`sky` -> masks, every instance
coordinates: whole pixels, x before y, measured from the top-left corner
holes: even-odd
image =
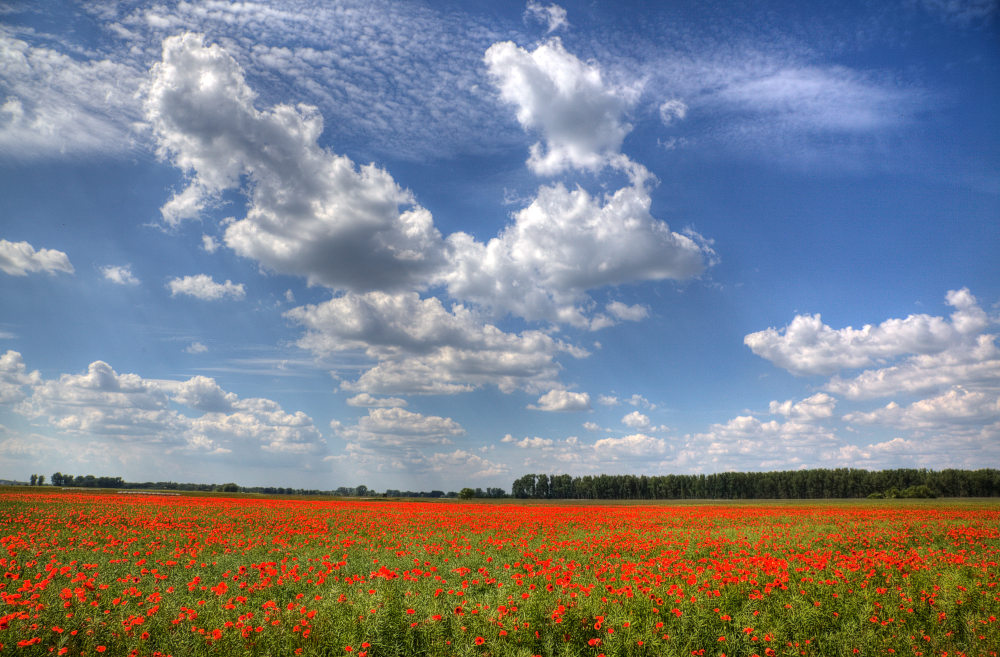
[[[0,2],[0,478],[26,480],[32,472],[326,489],[348,486],[417,490],[503,487],[526,473],[661,474],[836,468],[975,468],[1000,466],[1000,12],[997,0],[880,0],[876,2],[470,2],[464,1],[74,2]]]

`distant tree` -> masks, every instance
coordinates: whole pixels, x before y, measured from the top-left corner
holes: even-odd
[[[37,485],[41,486],[45,485],[45,475],[38,475]]]
[[[37,475],[35,474],[31,474],[30,477],[30,486],[35,486],[37,483]]]
[[[471,488],[466,487],[461,490],[458,495],[460,499],[471,499],[476,496],[476,492]]]
[[[356,496],[361,497],[368,495],[369,491],[367,486],[362,484],[356,487],[354,493]]]
[[[63,486],[63,475],[58,471],[53,474],[51,478],[51,482],[53,486]]]
[[[223,492],[239,492],[239,486],[235,483],[230,482],[230,483],[223,484],[219,489]]]

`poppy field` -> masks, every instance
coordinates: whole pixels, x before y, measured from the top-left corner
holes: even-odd
[[[0,495],[0,654],[141,656],[256,655],[610,656],[615,655],[998,655],[1000,639],[1000,506],[983,504],[695,505],[574,506],[173,497],[54,493]]]

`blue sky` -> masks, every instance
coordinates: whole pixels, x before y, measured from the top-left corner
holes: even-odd
[[[994,0],[908,0],[870,3],[616,3],[323,2],[163,3],[3,3],[0,19],[0,478],[52,472],[315,488],[436,489],[501,486],[528,472],[657,474],[823,467],[980,467],[1000,464],[1000,167],[998,5]]]

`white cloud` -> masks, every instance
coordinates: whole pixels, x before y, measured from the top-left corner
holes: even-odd
[[[342,389],[373,394],[447,394],[466,391],[484,385],[495,385],[505,392],[520,389],[534,391],[555,385],[559,368],[553,357],[561,351],[582,358],[586,353],[538,331],[524,331],[518,334],[504,332],[492,325],[483,323],[474,312],[458,304],[448,311],[436,297],[421,299],[416,293],[398,294],[373,292],[361,295],[348,294],[317,305],[299,307],[288,312],[286,316],[308,329],[298,345],[317,354],[354,350],[363,352],[378,363],[353,382],[343,382]]]
[[[649,417],[637,411],[634,411],[622,417],[621,422],[632,429],[649,429],[651,426],[651,422]]]
[[[877,369],[865,370],[853,378],[844,379],[838,376],[831,379],[826,387],[829,391],[843,395],[850,399],[865,399],[890,396],[896,394],[923,394],[955,385],[978,386],[1000,386],[1000,351],[996,344],[996,335],[980,334],[973,343],[959,344],[937,354],[911,356],[899,364]]]
[[[348,406],[361,407],[387,408],[394,407],[403,407],[408,405],[405,399],[390,397],[375,397],[367,393],[361,393],[346,400]]]
[[[36,251],[31,244],[25,241],[15,243],[0,238],[0,270],[12,276],[23,276],[35,272],[44,272],[50,274],[57,272],[73,273],[74,269],[65,253],[54,249],[40,249]]]
[[[535,0],[528,0],[525,12],[525,18],[530,18],[536,21],[546,24],[547,29],[547,33],[551,33],[561,28],[565,28],[569,26],[566,10],[560,6],[555,4],[544,6]]]
[[[908,354],[933,355],[973,342],[990,322],[967,289],[948,291],[947,303],[956,308],[949,321],[941,317],[923,314],[911,315],[904,319],[890,319],[877,326],[866,325],[860,329],[849,327],[837,330],[823,324],[819,315],[797,315],[790,324],[781,330],[771,328],[747,335],[743,341],[754,353],[795,374],[831,374],[839,370],[860,368],[884,362],[889,359]]]
[[[891,402],[884,407],[871,412],[855,412],[844,416],[845,421],[854,424],[880,424],[900,429],[915,430],[935,430],[939,432],[954,430],[964,430],[971,426],[976,430],[991,423],[1000,422],[1000,396],[995,392],[973,391],[957,386],[943,394],[917,401],[907,406],[902,406],[895,402]]]
[[[638,407],[642,407],[651,410],[655,409],[656,405],[652,403],[642,395],[635,393],[627,401],[631,406]]]
[[[771,401],[769,407],[769,411],[772,415],[776,414],[800,421],[808,421],[832,417],[836,399],[825,393],[817,393],[796,403],[791,400],[787,400],[783,402]]]
[[[649,312],[649,308],[643,304],[628,305],[618,301],[612,301],[606,305],[606,309],[611,315],[620,320],[625,321],[640,321],[648,316]]]
[[[194,341],[183,350],[187,353],[193,354],[204,353],[208,351],[208,347],[200,342]]]
[[[493,477],[508,474],[510,470],[507,465],[494,462],[480,456],[461,449],[456,449],[455,451],[446,453],[432,453],[426,460],[431,471],[444,474],[446,481],[454,481],[457,472],[463,477],[469,479],[476,479],[484,477]]]
[[[338,433],[347,440],[357,441],[369,449],[387,449],[420,447],[435,444],[450,444],[451,438],[465,434],[465,430],[453,419],[437,416],[427,416],[400,408],[370,408],[367,416],[361,417],[355,426],[339,428]]]
[[[135,286],[141,282],[133,275],[130,265],[119,266],[113,265],[101,266],[101,271],[104,278],[116,284],[120,285]]]
[[[43,420],[59,432],[87,438],[97,445],[123,456],[130,450],[148,450],[160,454],[196,452],[207,455],[238,454],[241,462],[273,463],[276,458],[293,460],[321,453],[325,443],[310,417],[301,412],[288,413],[272,400],[257,398],[243,399],[220,388],[214,379],[199,376],[183,381],[145,379],[135,374],[120,374],[104,361],[94,361],[84,374],[63,374],[57,379],[37,381],[16,410],[36,420]],[[176,406],[187,408],[182,413]]]
[[[598,396],[598,403],[602,405],[609,406],[616,406],[620,404],[619,400],[616,396],[612,395],[606,395],[602,394]]]
[[[598,67],[583,62],[565,50],[559,38],[553,38],[529,52],[511,42],[494,43],[486,52],[484,59],[504,101],[516,106],[518,122],[527,130],[539,131],[545,143],[532,146],[528,166],[538,174],[555,175],[568,168],[598,170],[619,160],[621,144],[632,127],[623,119],[627,110],[637,97],[638,88],[608,85]]]
[[[20,352],[9,350],[0,356],[0,404],[10,404],[18,402],[27,397],[24,388],[36,385],[41,382],[41,376],[38,371],[28,372]]]
[[[218,300],[228,296],[234,299],[242,299],[246,296],[243,284],[235,284],[228,280],[223,283],[217,283],[209,276],[205,274],[197,275],[171,279],[167,285],[171,292],[171,296],[185,295],[204,300]]]
[[[806,421],[790,420],[784,423],[773,420],[764,422],[752,416],[747,415],[734,417],[725,423],[711,425],[706,432],[686,436],[684,445],[678,455],[677,464],[697,470],[717,471],[722,470],[752,470],[777,467],[792,468],[805,464],[817,467],[824,465],[823,452],[838,448],[843,444],[832,431]]]
[[[225,190],[240,187],[242,176],[251,180],[247,215],[228,224],[223,238],[228,247],[274,271],[305,276],[310,283],[345,289],[363,290],[420,287],[443,263],[443,243],[428,211],[417,205],[411,193],[399,187],[388,173],[371,164],[357,168],[351,160],[316,145],[322,129],[322,119],[314,107],[282,105],[259,111],[241,68],[219,45],[205,46],[202,36],[186,34],[164,40],[162,61],[153,67],[146,103],[146,113],[157,140],[160,154],[189,175],[190,183],[161,209],[166,223],[174,225],[201,212]]]
[[[218,241],[212,236],[205,234],[202,237],[202,249],[208,253],[215,253],[220,245]]]
[[[582,427],[588,431],[605,431],[607,430],[596,423],[590,421],[583,423]]]
[[[683,120],[686,116],[688,109],[685,103],[676,99],[668,99],[659,106],[659,112],[662,123],[668,126],[676,121]]]
[[[593,444],[594,453],[603,458],[616,459],[650,458],[656,456],[661,456],[666,453],[667,449],[666,441],[661,438],[656,438],[640,433],[620,437],[611,437],[600,439]]]
[[[531,204],[514,215],[514,223],[484,245],[462,231],[447,237],[453,265],[441,277],[453,297],[470,300],[499,313],[510,313],[527,319],[555,321],[588,327],[584,307],[589,303],[586,290],[640,281],[689,279],[698,275],[714,260],[714,252],[704,239],[694,233],[684,235],[671,231],[667,224],[649,215],[650,200],[643,172],[634,184],[597,199],[581,188],[571,190],[560,184],[542,187]],[[641,311],[623,304],[612,307],[634,317]]]
[[[518,441],[508,434],[504,438],[501,442],[510,443],[521,449],[542,449],[551,447],[554,445],[554,441],[550,439],[538,437],[526,437]]]
[[[12,30],[0,26],[0,159],[29,160],[60,158],[92,152],[120,154],[132,147],[131,123],[141,115],[135,96],[141,81],[140,67],[97,56],[83,59],[17,38]],[[26,39],[33,40],[34,34],[25,34]]]
[[[908,94],[887,85],[867,78],[857,71],[843,67],[781,66],[775,69],[755,71],[752,75],[734,79],[707,98],[706,102],[734,111],[766,116],[768,121],[794,129],[809,131],[867,132],[895,125],[900,121],[899,107],[908,104]]]
[[[538,410],[554,412],[577,411],[589,410],[590,406],[590,397],[588,393],[580,393],[563,390],[553,389],[541,396],[538,400],[537,405],[529,405],[528,408]]]

